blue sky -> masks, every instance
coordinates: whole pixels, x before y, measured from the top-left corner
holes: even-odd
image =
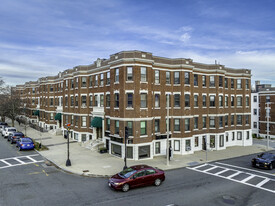
[[[79,65],[87,65],[92,63],[98,58],[109,58],[109,55],[125,50],[139,50],[151,52],[156,56],[176,58],[192,58],[195,62],[208,63],[214,63],[216,59],[220,64],[233,68],[247,68],[252,70],[252,81],[259,80],[263,83],[270,83],[275,85],[275,0],[199,0],[158,0],[80,0],[76,1],[68,0],[1,0],[0,15],[0,76],[9,84],[14,85],[36,80],[40,77],[55,75],[60,71]]]

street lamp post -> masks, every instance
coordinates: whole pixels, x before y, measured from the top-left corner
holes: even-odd
[[[71,124],[67,124],[66,127],[67,125],[67,157],[66,166],[71,166],[71,162],[69,158],[69,133]]]

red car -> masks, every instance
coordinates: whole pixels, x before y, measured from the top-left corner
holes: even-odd
[[[108,182],[109,186],[110,187],[116,190],[121,190],[125,192],[126,192],[131,188],[139,187],[141,186],[152,185],[159,186],[165,179],[165,175],[164,171],[150,166],[144,165],[136,165],[130,167],[111,177]]]

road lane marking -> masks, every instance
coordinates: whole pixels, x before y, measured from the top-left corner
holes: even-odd
[[[35,155],[21,156],[14,157],[8,158],[0,159],[1,162],[5,164],[5,165],[0,167],[0,169],[1,169],[17,166],[31,164],[42,162],[44,162],[44,160],[36,160],[31,157],[39,156],[39,154],[33,154]],[[21,158],[27,158],[32,161],[30,162],[26,162]],[[18,163],[13,164],[7,161],[12,160],[18,162]],[[36,166],[38,166],[37,163]]]
[[[259,175],[237,170],[231,168],[227,168],[222,166],[218,166],[210,164],[204,164],[204,166],[211,166],[212,169],[215,166],[220,169],[224,169],[225,170],[216,173],[212,173],[205,170],[200,170],[196,168],[198,167],[185,167],[188,169],[214,176],[218,177],[232,181],[243,184],[253,187],[263,190],[273,193],[275,193],[275,187],[274,189],[270,189],[263,187],[261,187],[267,183],[271,182],[275,183],[275,179],[268,178],[264,176]],[[257,184],[248,183],[248,181],[254,178],[254,177],[258,177],[263,179],[265,180],[263,180]],[[241,180],[233,179],[232,177],[236,176],[239,174],[244,174],[249,175],[249,177],[245,177]],[[219,175],[225,172],[226,171],[233,171],[234,173],[228,176]],[[258,171],[253,171],[256,172]],[[230,164],[229,166],[231,166]]]
[[[43,172],[31,172],[33,173],[28,173],[29,175],[40,174]]]
[[[45,171],[46,170],[41,170],[46,174],[44,175],[49,176]]]
[[[22,164],[24,164],[26,163],[17,158],[13,158]]]
[[[34,162],[38,162],[36,160],[28,156],[26,156],[27,158]]]
[[[9,166],[13,165],[4,160],[1,160],[1,161]]]
[[[217,168],[217,166],[214,166],[210,168],[202,171],[207,172],[209,171]]]
[[[217,164],[231,167],[235,168],[242,169],[255,172],[267,175],[274,176],[275,176],[275,174],[272,174],[256,170],[242,167],[228,164],[219,162],[215,162],[215,164]]]

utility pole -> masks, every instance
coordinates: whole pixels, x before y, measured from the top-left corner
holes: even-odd
[[[166,152],[167,156],[166,154],[167,158],[167,166],[169,166],[169,148],[170,150],[169,145],[169,94],[167,94],[167,145]]]
[[[267,125],[266,124],[267,130],[267,150],[269,150],[269,138],[270,140],[269,133],[269,122],[271,117],[270,116],[271,103],[272,104],[271,102],[266,102],[266,108],[265,106],[266,111],[266,115]]]

